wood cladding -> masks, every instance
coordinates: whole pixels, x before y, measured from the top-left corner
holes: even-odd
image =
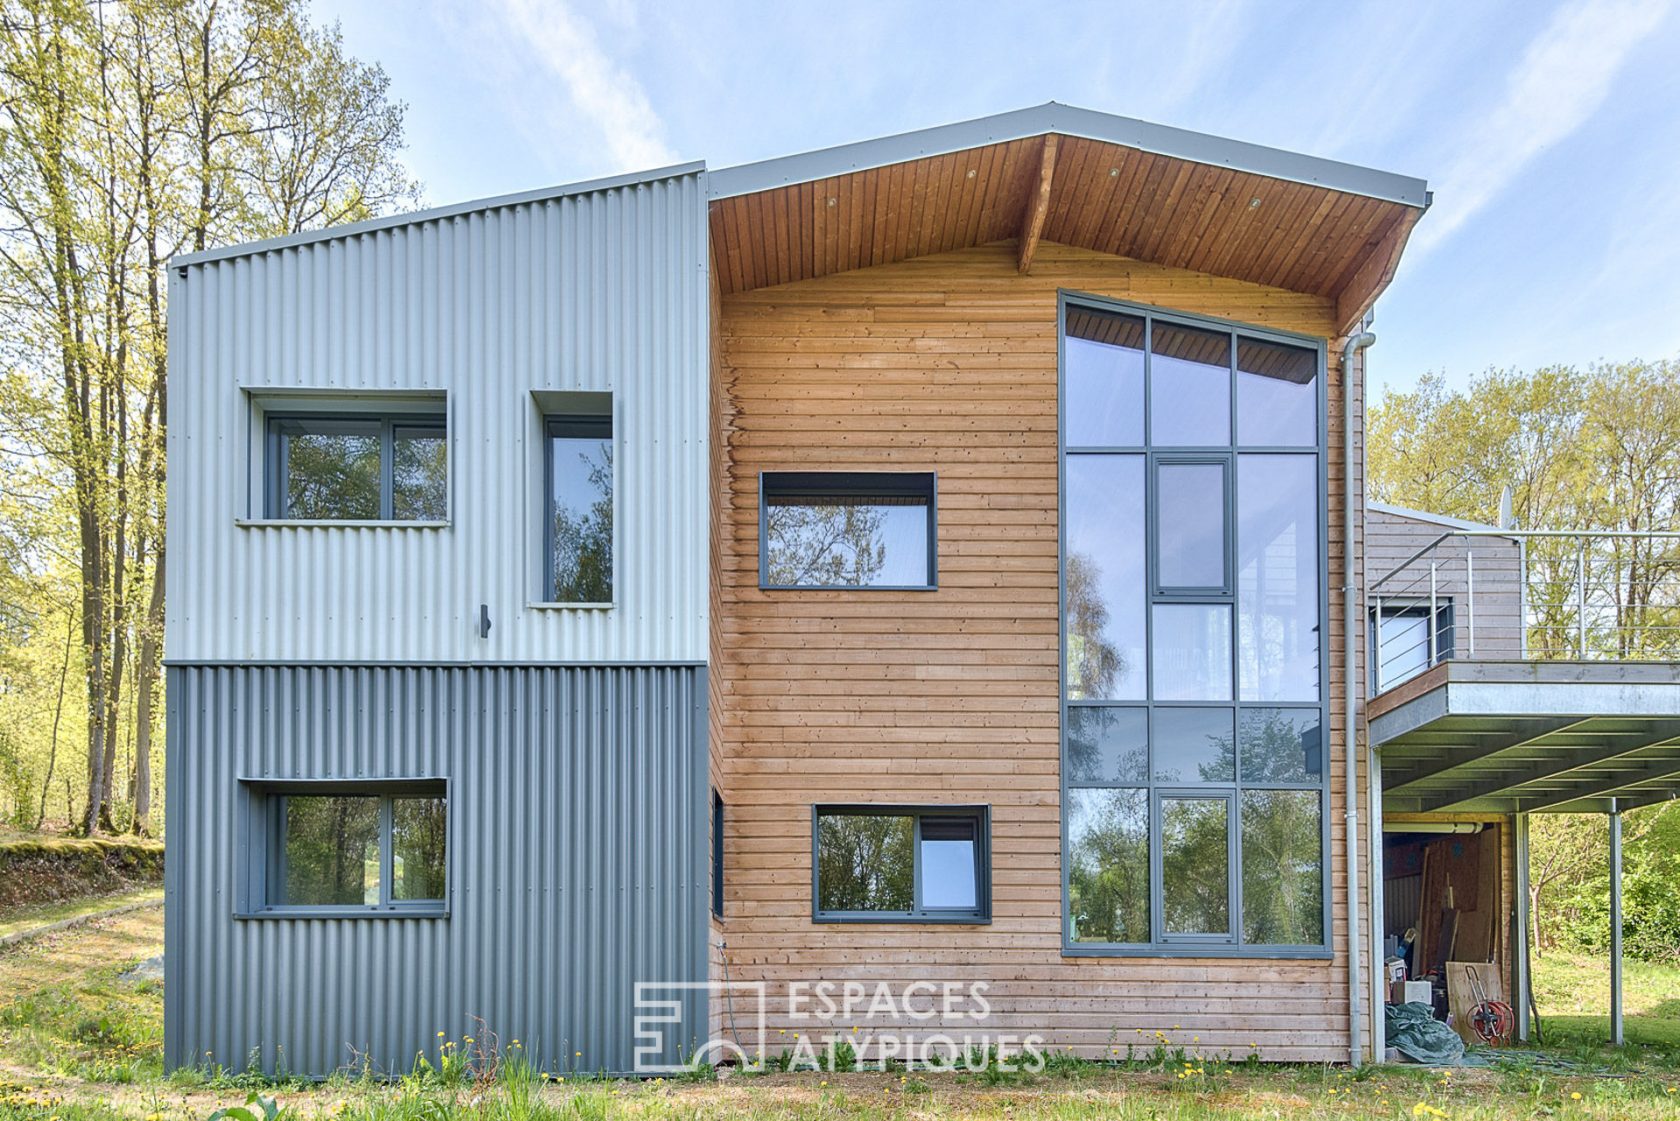
[[[1061,954],[1057,516],[1057,293],[1067,289],[1324,337],[1334,329],[1335,300],[1076,249],[1045,238],[1023,276],[1010,229],[994,244],[722,297],[713,375],[714,547],[711,680],[714,765],[728,803],[724,934],[730,979],[772,981],[987,980],[991,1030],[1032,1031],[1096,1057],[1164,1030],[1191,1049],[1291,1060],[1343,1060],[1347,1045],[1345,876],[1341,803],[1341,477],[1342,380],[1331,348],[1331,699],[1333,958],[1065,957]],[[993,919],[989,925],[815,924],[811,916],[811,805],[826,801],[990,805]],[[782,470],[937,471],[939,580],[938,591],[761,591],[758,586],[758,473]],[[812,1026],[778,1022],[789,1034]]]
[[[1405,205],[1081,138],[1050,133],[712,201],[710,215],[714,268],[721,292],[727,295],[1016,238],[1019,271],[1029,271],[1041,240],[1333,299],[1326,335],[1348,329],[1390,281],[1419,210]]]

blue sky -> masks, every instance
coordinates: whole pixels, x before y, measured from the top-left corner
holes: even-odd
[[[390,72],[394,95],[408,103],[409,164],[437,204],[699,158],[720,167],[1054,100],[1425,177],[1436,193],[1394,284],[1378,306],[1372,380],[1405,387],[1429,369],[1458,382],[1485,367],[1680,357],[1680,0],[1570,0],[1566,2],[1293,3],[1253,0],[1000,4],[653,2],[649,0],[481,0],[477,2],[316,0],[319,16],[340,20],[349,48]]]

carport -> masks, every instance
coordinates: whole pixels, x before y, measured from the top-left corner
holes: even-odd
[[[1368,709],[1370,743],[1377,751],[1383,814],[1507,814],[1513,819],[1516,849],[1511,966],[1518,1038],[1529,1037],[1528,815],[1536,813],[1603,813],[1608,821],[1611,892],[1611,1043],[1623,1043],[1621,915],[1621,813],[1680,795],[1680,664],[1644,662],[1444,661],[1371,699]]]

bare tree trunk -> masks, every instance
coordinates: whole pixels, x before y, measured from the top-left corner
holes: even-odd
[[[1540,915],[1540,888],[1536,885],[1531,885],[1528,892],[1531,918],[1531,928],[1533,933],[1535,961],[1542,958],[1543,944],[1541,936]]]
[[[75,630],[76,615],[72,608],[67,614],[67,625],[65,647],[57,693],[48,764],[44,780],[39,810],[34,828],[40,831],[45,820],[47,805],[58,749],[59,733],[65,697],[70,656]]]
[[[151,759],[153,724],[153,702],[164,601],[164,554],[160,545],[153,573],[153,584],[147,616],[141,637],[136,687],[137,703],[135,722],[135,760],[133,832],[142,836],[150,833],[151,794],[152,790]]]

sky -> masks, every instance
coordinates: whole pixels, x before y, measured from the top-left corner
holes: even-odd
[[[1369,371],[1375,388],[1406,388],[1430,370],[1458,385],[1484,369],[1680,357],[1680,0],[1286,2],[1282,0],[1158,0],[1152,3],[966,3],[638,0],[315,0],[317,17],[339,21],[349,50],[389,72],[392,96],[407,103],[408,163],[433,206],[701,158],[714,168],[971,118],[1052,100],[1426,178],[1435,203],[1418,225],[1394,283],[1378,304]]]

